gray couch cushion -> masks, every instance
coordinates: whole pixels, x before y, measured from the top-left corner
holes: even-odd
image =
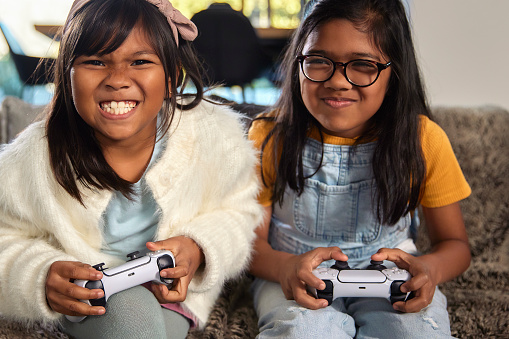
[[[29,124],[34,121],[39,117],[41,117],[45,106],[40,106],[32,105],[16,97],[6,96],[2,103],[0,110],[0,143],[6,143],[10,141]]]

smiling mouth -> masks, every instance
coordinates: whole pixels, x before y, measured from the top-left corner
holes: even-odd
[[[137,101],[107,101],[109,102],[104,102],[100,103],[100,105],[101,109],[108,113],[116,115],[122,115],[127,113],[134,109],[137,105]]]

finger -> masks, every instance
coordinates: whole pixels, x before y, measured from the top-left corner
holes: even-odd
[[[182,279],[179,279],[174,282],[172,289],[168,289],[166,285],[153,284],[153,290],[154,294],[160,303],[169,303],[182,302],[185,300],[187,293],[187,284],[182,283]]]
[[[158,241],[156,242],[148,242],[146,243],[146,247],[151,251],[155,251],[165,249],[164,246],[164,241]]]
[[[423,296],[416,296],[416,297],[405,302],[397,302],[393,304],[393,308],[398,311],[408,313],[413,313],[418,312],[424,308],[425,307],[429,305],[429,303],[427,299],[422,297]]]
[[[74,299],[83,300],[98,299],[104,297],[104,291],[101,289],[90,289],[83,287],[78,286],[74,284],[70,284],[75,286],[70,286],[63,295],[70,298]]]
[[[54,288],[47,286],[46,291],[46,298],[50,307],[56,311],[60,307],[68,308],[65,305],[72,301],[96,299],[104,297],[104,291],[101,289],[95,289],[91,290],[87,288],[81,287],[73,283],[68,282],[64,282],[62,286],[58,286]]]
[[[71,300],[65,303],[63,312],[60,313],[74,316],[79,315],[103,315],[106,311],[104,307],[100,306],[91,306],[83,302],[74,300]]]
[[[341,249],[337,247],[335,247],[332,252],[331,254],[331,258],[335,260],[342,261],[348,261],[348,256],[344,253],[343,253]]]
[[[188,267],[184,266],[175,266],[177,267],[165,269],[160,271],[160,276],[164,278],[167,278],[178,279],[188,275],[189,270]]]
[[[343,253],[339,247],[321,247],[312,251],[313,255],[313,268],[315,268],[324,261],[330,260],[332,259],[336,260],[347,261],[348,257]]]
[[[305,270],[301,270],[297,276],[299,279],[309,286],[315,288],[319,290],[323,290],[326,286],[322,279],[319,278],[315,276],[312,272],[313,271]]]
[[[397,310],[404,312],[418,312],[429,305],[432,302],[434,294],[434,289],[431,285],[427,285],[422,288],[413,292],[415,296],[413,298],[409,299],[405,302],[399,302],[394,304],[393,307]]]
[[[60,313],[70,315],[100,315],[105,313],[104,307],[100,306],[91,306],[77,299],[65,296],[66,295],[53,294],[52,296],[47,298],[48,302],[53,310]]]
[[[104,296],[104,291],[101,289],[90,289],[82,287],[70,282],[68,278],[61,277],[57,275],[52,276],[47,278],[45,289],[46,297],[50,303],[50,306],[53,306],[52,303],[57,303],[61,296],[68,298],[75,299],[81,299],[83,300],[100,298]]]
[[[169,290],[167,286],[166,285],[153,283],[151,287],[152,292],[156,298],[161,304],[168,303],[170,302],[167,297]]]
[[[305,288],[305,284],[302,284],[297,287],[293,287],[294,300],[300,305],[309,309],[316,310],[328,306],[328,302],[324,299],[317,299],[309,294]]]
[[[416,274],[418,275],[414,276],[409,280],[403,284],[401,285],[400,290],[403,292],[416,291],[422,288],[431,281],[429,279],[425,274]]]
[[[397,266],[404,269],[408,269],[410,266],[410,262],[414,257],[407,253],[399,249],[381,248],[376,253],[371,256],[371,259],[377,261],[382,261],[386,260],[394,262]]]
[[[98,271],[89,265],[84,263],[78,262],[71,262],[57,261],[52,264],[49,269],[48,276],[57,276],[65,278],[67,280],[71,279],[94,280],[100,280],[102,277],[102,272]]]
[[[399,259],[402,251],[398,249],[384,248],[380,248],[377,252],[371,256],[371,259],[377,261],[388,260],[392,261],[397,260]]]

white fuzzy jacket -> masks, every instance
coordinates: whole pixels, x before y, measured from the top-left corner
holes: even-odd
[[[256,157],[251,143],[247,141],[237,113],[223,107],[204,102],[190,111],[178,111],[162,156],[145,176],[161,211],[157,240],[183,235],[192,238],[203,250],[205,257],[205,268],[197,273],[191,282],[184,306],[196,315],[201,326],[205,323],[225,280],[236,276],[248,266],[255,227],[261,222],[262,210],[256,199],[259,187],[255,171]],[[70,197],[56,181],[50,167],[44,122],[38,122],[31,125],[10,144],[4,146],[0,153],[0,314],[21,320],[57,321],[62,315],[51,310],[45,300],[45,280],[50,264],[60,260],[76,260],[93,265],[104,261],[109,268],[123,263],[100,252],[102,240],[102,215],[111,197],[111,192],[82,189],[86,208]]]

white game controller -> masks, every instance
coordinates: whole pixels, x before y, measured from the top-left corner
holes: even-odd
[[[342,297],[375,297],[386,298],[392,303],[409,300],[414,296],[411,292],[405,293],[401,292],[400,287],[403,283],[409,280],[411,276],[406,270],[398,268],[392,268],[388,269],[382,265],[382,261],[372,261],[366,270],[356,269],[351,269],[346,261],[338,261],[329,268],[318,268],[313,270],[313,274],[325,282],[326,286],[324,290],[317,290],[308,286],[308,290],[315,298],[327,300],[329,305],[336,299]]]
[[[170,289],[174,279],[163,279],[159,274],[161,270],[175,267],[175,260],[173,254],[167,250],[158,250],[160,251],[150,252],[143,256],[139,256],[139,252],[134,252],[126,255],[131,259],[124,264],[114,268],[108,269],[103,268],[104,263],[93,266],[96,270],[103,272],[103,276],[101,280],[94,281],[90,280],[79,280],[73,281],[76,285],[90,289],[102,289],[104,292],[104,297],[98,299],[84,300],[79,300],[91,306],[105,306],[108,299],[111,295],[135,286],[151,281],[155,283],[167,285]],[[79,322],[86,318],[86,316],[74,316],[66,315],[67,319],[72,322]]]

